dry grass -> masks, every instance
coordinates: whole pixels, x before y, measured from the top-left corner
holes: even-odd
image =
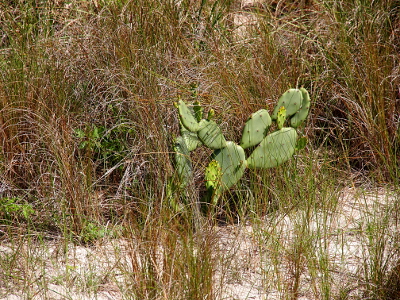
[[[264,106],[272,108],[277,98],[289,87],[305,86],[311,93],[313,104],[309,120],[303,131],[311,140],[306,150],[292,162],[273,170],[250,172],[226,198],[217,213],[220,223],[248,222],[264,231],[279,233],[279,222],[265,223],[265,216],[278,219],[294,216],[296,233],[290,245],[266,241],[272,257],[261,259],[264,267],[275,275],[262,279],[261,287],[268,288],[277,283],[277,299],[300,299],[303,271],[308,267],[314,299],[343,299],[384,299],[386,291],[378,288],[397,276],[388,274],[389,266],[396,261],[395,237],[383,234],[398,217],[397,197],[388,210],[375,206],[363,216],[372,226],[360,226],[364,263],[359,285],[353,285],[352,277],[344,277],[358,292],[338,294],[329,259],[329,249],[319,242],[333,235],[329,215],[338,209],[337,187],[359,185],[368,188],[378,185],[388,185],[398,192],[400,101],[400,25],[398,1],[340,1],[308,0],[297,4],[293,1],[229,1],[122,1],[1,1],[0,10],[0,237],[6,245],[0,259],[0,291],[5,295],[19,289],[25,298],[34,298],[38,288],[40,297],[49,298],[58,276],[74,289],[82,283],[73,278],[85,278],[81,290],[65,298],[100,295],[103,289],[118,289],[121,297],[137,299],[215,299],[223,297],[227,280],[240,281],[240,269],[235,280],[229,270],[231,256],[219,248],[219,237],[215,230],[217,215],[199,215],[198,202],[204,192],[202,169],[210,153],[201,149],[192,156],[196,171],[193,184],[185,191],[174,190],[174,170],[171,158],[172,140],[178,133],[178,123],[173,103],[179,97],[189,100],[197,99],[216,110],[216,118],[228,140],[238,141],[244,121],[251,113]],[[94,244],[120,237],[127,240],[121,255],[119,246],[112,247],[107,274],[94,269],[79,275],[75,274],[79,264],[65,262],[62,275],[48,275],[47,261],[60,262],[47,256],[55,250],[47,242],[54,239],[57,252],[67,262],[71,243]],[[309,225],[318,211],[324,216],[317,233],[310,231]],[[186,208],[179,213],[170,207],[171,197]],[[280,252],[285,251],[286,270],[280,269]],[[393,252],[388,263],[381,261],[388,250]],[[255,244],[262,248],[261,239]]]

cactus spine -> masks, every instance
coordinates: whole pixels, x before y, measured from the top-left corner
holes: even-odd
[[[262,109],[252,114],[245,124],[239,145],[231,141],[227,141],[217,123],[211,120],[214,114],[212,108],[208,113],[208,117],[203,119],[204,110],[197,100],[190,109],[181,99],[175,106],[178,110],[181,128],[181,136],[176,139],[174,147],[176,170],[182,185],[187,185],[192,177],[192,165],[190,159],[190,152],[203,145],[213,150],[212,159],[205,171],[206,187],[210,195],[211,202],[215,204],[224,191],[236,184],[243,175],[247,167],[252,169],[257,168],[270,168],[278,166],[289,160],[295,152],[305,147],[307,141],[305,137],[298,138],[297,127],[304,122],[308,115],[310,106],[310,98],[308,92],[302,87],[301,89],[290,89],[281,95],[271,117],[266,109]],[[256,147],[246,160],[245,149]],[[267,135],[273,121],[276,123],[276,130]],[[285,127],[285,123],[289,123],[291,127]]]

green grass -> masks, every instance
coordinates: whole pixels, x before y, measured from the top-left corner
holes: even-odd
[[[341,1],[309,0],[297,5],[289,1],[272,1],[246,8],[237,0],[193,1],[55,1],[2,1],[0,10],[0,299],[14,293],[24,299],[43,298],[78,299],[86,296],[101,297],[110,292],[124,299],[219,299],[225,298],[310,299],[396,299],[399,293],[398,266],[399,103],[400,27],[398,1]],[[195,168],[194,181],[183,191],[176,188],[171,142],[179,133],[179,124],[173,103],[180,97],[185,100],[199,99],[205,107],[216,109],[215,119],[228,140],[239,141],[243,124],[250,114],[266,106],[271,111],[278,97],[289,88],[304,86],[311,94],[312,106],[307,125],[300,130],[309,138],[308,146],[291,161],[275,169],[248,171],[235,188],[225,194],[219,205],[207,215],[198,210],[204,191],[203,171],[210,153],[204,149],[196,150],[192,157]],[[171,206],[171,199],[182,206],[179,212]],[[247,18],[251,24],[240,25],[239,16]]]

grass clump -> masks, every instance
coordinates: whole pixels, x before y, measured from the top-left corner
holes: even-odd
[[[303,296],[313,299],[389,299],[398,292],[398,239],[399,101],[399,6],[396,1],[259,1],[254,4],[239,0],[193,1],[52,1],[2,1],[0,7],[0,297],[13,294],[27,299],[35,296],[76,298],[112,292],[122,297],[137,299],[197,299],[246,298],[296,299]],[[313,103],[308,124],[300,130],[310,139],[303,154],[275,170],[247,172],[236,187],[224,195],[221,203],[209,216],[196,211],[204,191],[203,173],[195,173],[193,182],[184,192],[176,188],[171,141],[178,135],[179,126],[173,103],[179,98],[200,100],[203,106],[215,108],[215,118],[228,140],[238,141],[245,120],[251,113],[267,106],[269,112],[280,95],[289,88],[304,86],[310,93]],[[203,165],[210,154],[198,149],[192,156],[193,165]],[[170,204],[172,199],[183,206],[178,212]]]

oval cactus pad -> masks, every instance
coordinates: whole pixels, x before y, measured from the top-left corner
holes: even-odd
[[[280,107],[284,106],[286,110],[286,116],[288,117],[296,113],[300,108],[302,104],[302,92],[298,89],[290,89],[287,91],[280,97],[278,102],[271,116],[273,120],[277,120],[278,109],[279,111]]]
[[[216,149],[220,149],[226,146],[226,142],[225,138],[222,133],[221,129],[219,127],[214,121],[202,120],[200,123],[200,127],[203,128],[199,130],[197,134],[199,139],[203,142],[203,144],[211,149],[215,150]]]
[[[182,137],[177,137],[175,141],[174,147],[175,155],[176,170],[179,177],[182,185],[185,186],[189,183],[192,177],[192,166],[190,158],[190,153],[188,149],[187,148],[185,141]]]
[[[181,100],[180,99],[177,105],[179,113],[179,116],[182,123],[189,131],[193,132],[197,132],[200,128],[199,124],[196,119],[192,112],[186,104]]]
[[[236,184],[243,175],[246,167],[245,153],[243,148],[233,142],[229,141],[226,143],[226,147],[215,151],[213,154],[213,159],[217,161],[221,167],[222,172],[221,183],[221,188],[227,189]]]
[[[202,145],[202,142],[198,139],[197,134],[186,130],[183,133],[181,129],[182,135],[181,135],[183,139],[186,144],[188,151],[190,152],[196,149]]]
[[[243,129],[242,140],[241,138],[240,146],[245,149],[254,146],[258,144],[262,141],[266,134],[271,124],[271,117],[266,109],[262,109],[254,113],[253,113],[247,121]]]
[[[300,109],[291,119],[291,126],[295,128],[296,128],[307,118],[309,111],[310,107],[310,103],[311,103],[309,94],[307,90],[303,88],[300,88],[303,98],[302,103],[302,105]]]
[[[269,168],[277,166],[285,162],[290,159],[293,155],[295,150],[297,137],[297,131],[293,128],[283,128],[265,137],[258,147],[256,148],[247,160],[248,168]]]

